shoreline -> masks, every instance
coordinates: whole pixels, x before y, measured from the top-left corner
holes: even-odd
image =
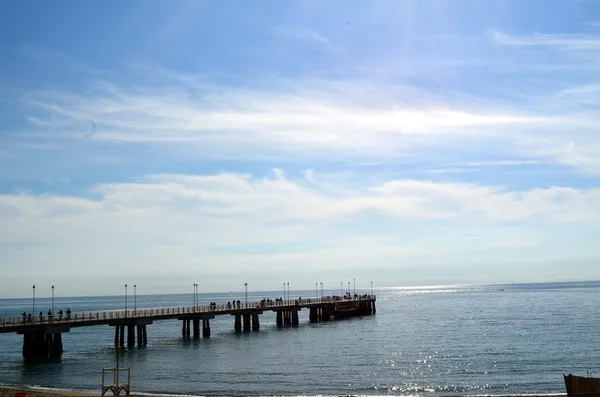
[[[27,397],[101,397],[101,392],[71,390],[38,386],[14,385],[5,385],[0,387],[0,397],[14,397],[15,393],[25,393]],[[543,393],[521,394],[476,394],[472,395],[468,394],[462,395],[455,394],[437,395],[441,397],[558,397],[567,396],[566,392],[564,393]],[[132,392],[129,396],[140,397],[154,396],[161,397],[174,397],[176,396],[203,397],[206,395],[198,394],[172,393]],[[362,396],[375,397],[406,396],[401,394],[396,395],[392,394],[378,395],[339,394],[331,397],[355,397]],[[323,395],[316,395],[314,396],[300,396],[303,397],[328,397]],[[423,396],[437,394],[424,393]],[[289,395],[289,397],[301,397],[297,395]],[[113,396],[108,393],[104,396]],[[124,393],[120,395],[126,396]],[[276,397],[282,396],[272,396]]]

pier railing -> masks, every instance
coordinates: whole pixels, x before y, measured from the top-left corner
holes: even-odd
[[[61,314],[21,316],[6,316],[0,317],[0,327],[20,327],[28,325],[71,324],[77,324],[110,320],[119,320],[141,318],[150,318],[173,317],[178,315],[209,314],[225,314],[241,310],[250,310],[254,309],[267,310],[289,307],[308,307],[325,303],[348,302],[374,299],[376,295],[370,294],[351,296],[331,296],[316,298],[280,300],[264,300],[257,302],[246,302],[212,305],[208,304],[185,306],[107,310],[100,310],[65,313]]]

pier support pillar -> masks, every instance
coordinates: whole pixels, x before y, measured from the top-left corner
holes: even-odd
[[[122,348],[124,348],[125,344],[125,327],[124,325],[120,325],[120,342],[119,346]]]
[[[142,327],[144,326],[139,325],[137,327],[136,325],[137,331],[137,346],[139,347],[143,346],[143,334]]]
[[[185,319],[183,319],[182,322],[182,338],[184,339],[189,338],[189,321]]]
[[[376,312],[375,302],[373,300],[372,305],[372,313],[375,314]]]
[[[48,334],[48,338],[43,331],[38,331],[36,332],[24,332],[24,338],[22,354],[25,359],[31,359],[48,357],[49,348],[49,344],[53,334]]]
[[[194,339],[198,339],[200,336],[200,332],[199,319],[193,319],[193,337]]]
[[[146,325],[144,325],[142,326],[143,336],[143,345],[146,346],[147,344],[147,334]]]
[[[114,344],[115,348],[119,346],[119,341],[120,339],[119,334],[120,326],[116,325],[115,327]]]
[[[279,310],[277,311],[276,312],[276,321],[277,327],[282,327],[283,325],[283,311]]]
[[[210,324],[209,319],[203,319],[203,337],[210,337],[211,332],[210,328]]]
[[[251,330],[250,318],[250,314],[248,313],[244,313],[243,316],[243,330],[246,332]]]
[[[260,328],[259,319],[259,315],[257,314],[252,314],[252,330],[254,331],[258,331]]]
[[[242,328],[241,319],[241,315],[239,314],[235,314],[234,329],[237,332],[241,332]]]
[[[298,326],[299,324],[298,311],[294,310],[293,312],[292,310],[292,326]]]
[[[135,345],[135,330],[134,325],[128,325],[127,328],[128,337],[127,338],[127,346],[130,347],[134,347]]]
[[[54,333],[52,334],[48,334],[47,337],[49,337],[49,353],[51,357],[59,357],[61,356],[63,352],[62,339],[62,334],[60,333]]]

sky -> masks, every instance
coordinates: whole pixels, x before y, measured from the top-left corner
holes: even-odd
[[[57,296],[121,294],[125,283],[136,284],[139,294],[191,292],[196,282],[201,292],[251,290],[278,290],[289,281],[291,290],[312,289],[317,282],[337,292],[340,282],[356,281],[356,288],[453,284],[506,283],[600,279],[600,29],[600,2],[581,0],[266,1],[36,1],[2,1],[0,15],[0,297],[29,297],[33,283],[41,297],[55,284]]]

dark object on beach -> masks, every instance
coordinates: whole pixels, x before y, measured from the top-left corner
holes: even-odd
[[[567,392],[567,397],[600,397],[600,378],[585,377],[575,376],[571,374],[567,376],[563,375]]]

